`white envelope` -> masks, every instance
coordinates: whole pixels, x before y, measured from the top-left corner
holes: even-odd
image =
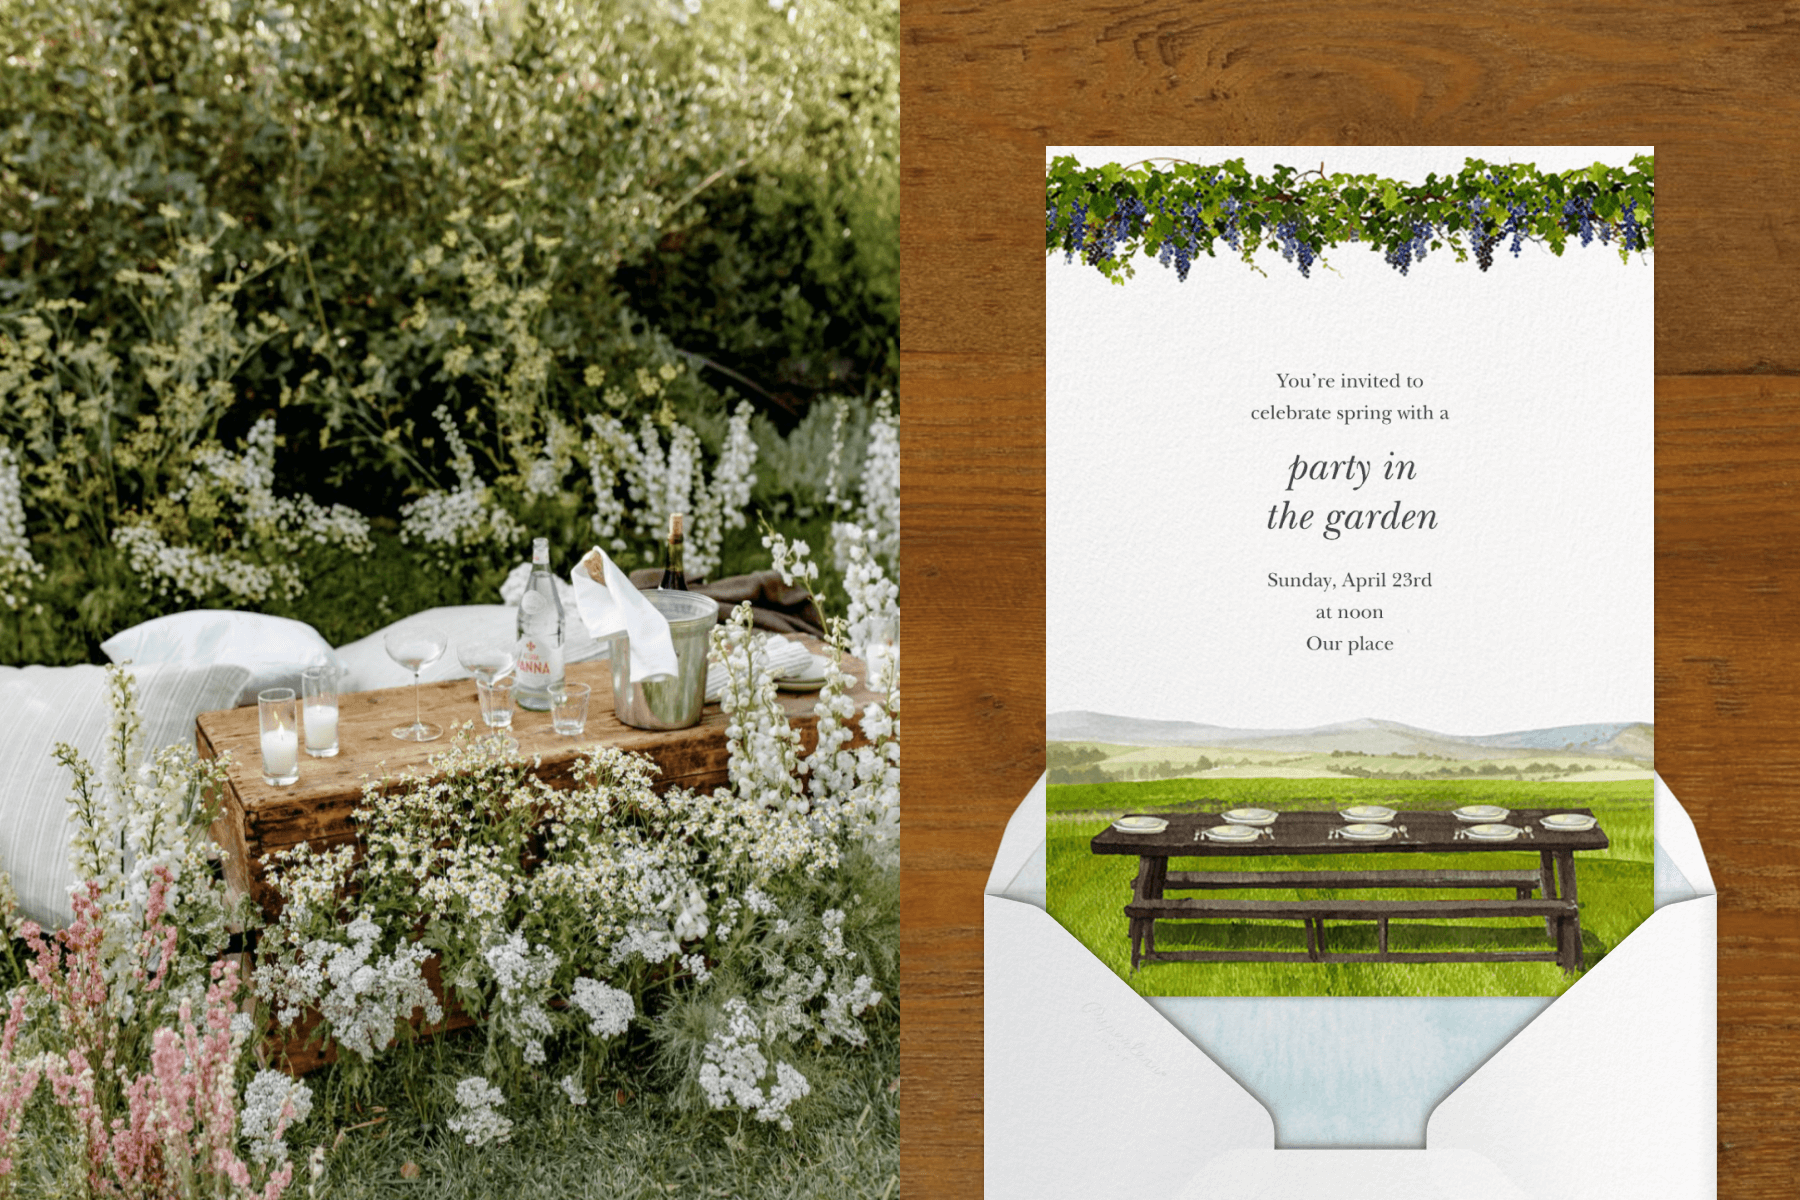
[[[1650,917],[1560,997],[1542,1007],[1488,1057],[1430,1113],[1423,1149],[1276,1149],[1276,1121],[1262,1103],[1042,910],[1045,781],[1014,811],[997,854],[985,897],[985,1194],[989,1200],[1139,1198],[1266,1200],[1332,1198],[1534,1200],[1716,1196],[1716,894],[1693,823],[1659,778],[1655,786],[1656,906]],[[1322,1004],[1396,1004],[1371,998]],[[1236,1004],[1307,1003],[1277,998]],[[1482,1003],[1445,999],[1411,1004]]]

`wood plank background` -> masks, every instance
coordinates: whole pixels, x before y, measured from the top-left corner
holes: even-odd
[[[1784,3],[1486,5],[1462,4],[1132,3],[906,0],[902,10],[902,365],[903,575],[908,631],[903,912],[903,1195],[912,1198],[981,1195],[981,890],[1006,817],[1043,769],[1044,698],[1043,255],[1038,215],[1046,144],[1654,144],[1658,150],[1657,353],[1657,708],[1659,771],[1694,814],[1720,889],[1719,1194],[1736,1198],[1792,1196],[1800,1164],[1800,831],[1788,809],[1800,800],[1800,294],[1800,24]],[[1569,313],[1570,337],[1606,337],[1604,313]]]

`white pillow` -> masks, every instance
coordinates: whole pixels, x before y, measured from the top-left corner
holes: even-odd
[[[241,665],[249,670],[249,679],[231,706],[254,703],[258,692],[271,687],[290,687],[299,693],[301,672],[305,667],[328,662],[336,664],[331,647],[311,626],[297,620],[234,610],[192,610],[158,617],[121,632],[101,644],[101,649],[113,663],[133,662],[139,665],[176,664],[199,666],[218,664]]]
[[[47,927],[67,925],[73,916],[67,892],[77,882],[69,862],[71,774],[53,757],[57,742],[69,742],[99,772],[112,722],[106,668],[82,664],[68,667],[29,666],[0,676],[0,710],[8,729],[0,744],[0,866],[10,873],[24,914]],[[230,707],[251,674],[245,666],[221,665],[194,667],[174,665],[129,668],[135,680],[145,754],[169,744],[194,745],[196,717],[201,713]]]
[[[392,630],[429,625],[442,630],[449,641],[445,652],[436,663],[420,672],[421,682],[470,678],[458,660],[458,648],[476,642],[495,642],[511,645],[516,639],[516,608],[506,605],[473,605],[435,608],[403,618],[359,640],[336,649],[345,673],[339,682],[340,691],[365,691],[409,685],[414,681],[411,672],[394,662],[386,653],[385,637]],[[570,607],[565,614],[565,664],[605,657],[609,643],[596,641],[587,632],[578,614]]]

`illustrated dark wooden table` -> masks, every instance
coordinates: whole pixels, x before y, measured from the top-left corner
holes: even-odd
[[[1593,814],[1585,808],[1513,810],[1503,823],[1522,829],[1520,837],[1506,841],[1469,837],[1468,824],[1446,811],[1400,812],[1392,820],[1396,833],[1384,841],[1343,837],[1346,820],[1337,812],[1284,812],[1253,842],[1223,842],[1206,838],[1205,829],[1227,824],[1218,814],[1201,812],[1149,814],[1168,821],[1167,829],[1153,834],[1125,832],[1109,826],[1090,841],[1093,854],[1135,855],[1141,860],[1127,908],[1134,972],[1142,961],[1480,962],[1553,961],[1570,973],[1584,969],[1574,855],[1577,850],[1604,850],[1611,844],[1600,826],[1582,832],[1547,831],[1539,821],[1552,813]],[[1170,857],[1262,857],[1302,855],[1491,853],[1537,850],[1540,862],[1536,870],[1427,870],[1169,871]],[[1498,917],[1542,917],[1555,948],[1550,951],[1394,951],[1387,945],[1389,919],[1485,919]],[[1301,920],[1307,931],[1307,951],[1225,950],[1158,951],[1155,942],[1155,921],[1168,920]],[[1510,889],[1510,898],[1379,900],[1348,898],[1317,900],[1184,899],[1165,896],[1170,890],[1232,891],[1259,889]],[[1332,952],[1326,944],[1325,920],[1375,921],[1378,947],[1374,952]]]

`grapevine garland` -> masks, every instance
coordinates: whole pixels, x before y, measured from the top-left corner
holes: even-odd
[[[1327,248],[1355,242],[1382,252],[1387,263],[1404,275],[1432,250],[1450,248],[1459,263],[1473,258],[1484,273],[1502,244],[1516,257],[1530,240],[1560,256],[1571,241],[1615,246],[1623,262],[1654,245],[1654,157],[1639,154],[1626,169],[1597,163],[1585,168],[1548,174],[1529,164],[1492,164],[1469,158],[1460,172],[1412,184],[1379,177],[1277,166],[1268,177],[1252,174],[1238,158],[1210,166],[1170,159],[1083,169],[1072,155],[1053,159],[1047,175],[1046,246],[1098,269],[1116,284],[1135,274],[1132,258],[1138,251],[1174,269],[1182,282],[1199,253],[1215,256],[1219,241],[1251,266],[1257,249],[1271,244],[1307,278]]]

